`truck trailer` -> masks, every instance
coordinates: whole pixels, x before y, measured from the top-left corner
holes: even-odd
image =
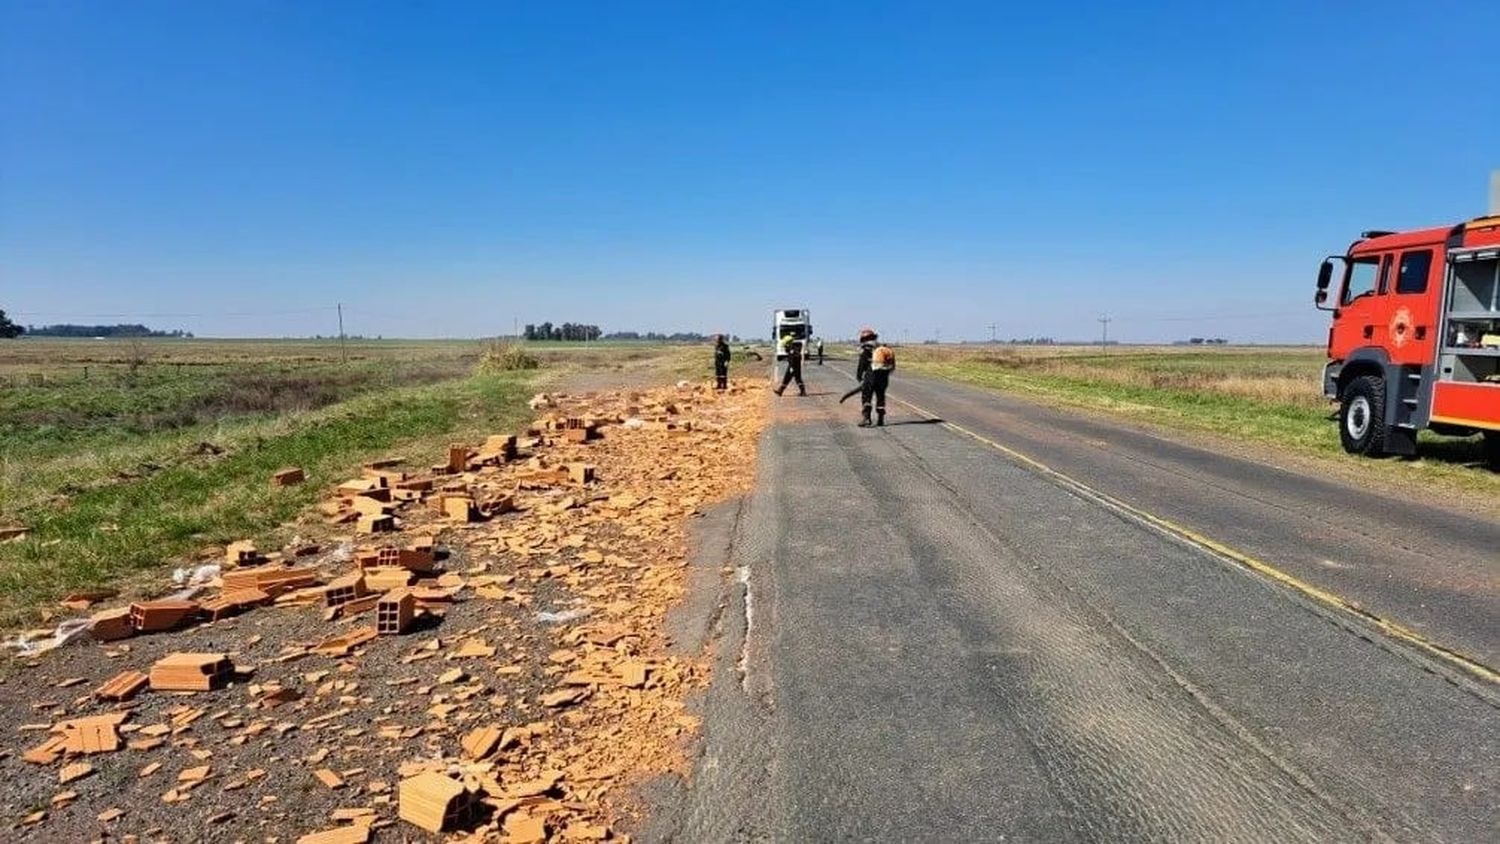
[[[1440,434],[1462,436],[1483,434],[1490,462],[1500,461],[1500,214],[1449,226],[1402,232],[1366,231],[1342,254],[1324,259],[1317,276],[1316,307],[1332,312],[1323,382],[1325,396],[1337,402],[1341,444],[1348,453],[1416,455],[1418,431],[1426,428]]]

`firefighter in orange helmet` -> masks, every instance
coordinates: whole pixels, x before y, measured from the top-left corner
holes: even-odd
[[[857,391],[862,395],[862,416],[859,427],[868,427],[873,424],[883,426],[886,413],[886,393],[891,372],[895,370],[895,356],[893,350],[879,342],[878,335],[872,328],[865,327],[859,332],[860,350],[855,376],[861,382],[858,388],[845,394],[841,401],[850,397]],[[873,399],[876,420],[872,423],[871,416]]]

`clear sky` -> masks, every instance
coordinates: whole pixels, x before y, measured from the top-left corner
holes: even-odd
[[[515,320],[596,323],[606,328],[768,333],[771,308],[809,306],[822,333],[844,337],[865,322],[898,339],[1028,336],[1095,337],[1106,311],[1120,340],[1153,341],[1203,334],[1258,341],[1320,341],[1327,323],[1309,304],[1317,262],[1363,229],[1438,225],[1484,213],[1489,170],[1500,166],[1496,2],[828,3],[87,2],[0,0],[0,305],[21,322],[133,322],[235,337],[336,332],[332,304],[345,302],[349,331],[390,336],[473,336],[509,333]]]

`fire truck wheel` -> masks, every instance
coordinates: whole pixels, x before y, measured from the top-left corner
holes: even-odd
[[[1379,376],[1365,375],[1354,379],[1343,389],[1339,416],[1341,443],[1346,452],[1370,456],[1377,456],[1383,453],[1386,433],[1385,418],[1385,383]]]
[[[1486,431],[1484,437],[1484,449],[1487,460],[1490,467],[1500,471],[1500,432]]]

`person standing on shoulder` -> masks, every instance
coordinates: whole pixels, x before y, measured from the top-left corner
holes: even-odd
[[[803,342],[787,336],[788,342],[785,347],[786,367],[781,383],[774,391],[780,397],[791,381],[795,379],[800,395],[805,396],[806,391],[802,376],[803,350]]]
[[[824,361],[824,342],[821,337],[816,340],[816,350],[818,361],[818,365],[823,365]]]
[[[731,351],[724,334],[717,334],[714,352],[715,385],[717,390],[727,390],[729,365],[731,358]]]

